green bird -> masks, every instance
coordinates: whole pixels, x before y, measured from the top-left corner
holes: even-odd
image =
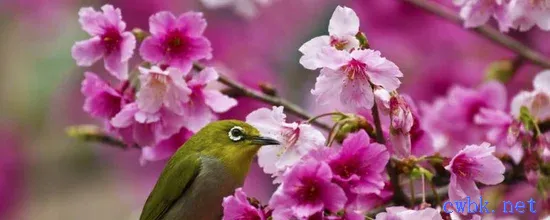
[[[259,148],[264,145],[278,145],[279,141],[266,137],[262,137],[257,129],[247,123],[236,120],[224,120],[211,123],[192,136],[169,160],[147,200],[141,213],[140,220],[200,220],[221,219],[223,212],[221,205],[223,198],[233,194],[235,189],[242,185],[247,174],[251,163]]]

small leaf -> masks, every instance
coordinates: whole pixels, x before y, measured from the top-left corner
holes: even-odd
[[[540,133],[540,131],[536,122],[535,118],[530,113],[528,108],[524,106],[523,105],[520,109],[520,114],[519,119],[525,127],[527,130],[531,130],[535,132],[535,137],[539,135]]]

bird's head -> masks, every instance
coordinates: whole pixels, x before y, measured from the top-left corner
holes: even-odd
[[[248,170],[250,163],[261,146],[268,145],[276,145],[280,144],[277,140],[267,137],[261,136],[259,130],[245,122],[237,120],[221,120],[209,124],[203,128],[187,141],[182,150],[188,150],[197,151],[204,155],[220,159],[229,166],[235,166],[234,169],[244,169]]]

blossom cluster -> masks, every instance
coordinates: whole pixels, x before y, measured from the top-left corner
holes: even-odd
[[[453,0],[454,5],[461,6],[460,15],[464,20],[464,27],[476,27],[487,23],[491,17],[495,18],[498,23],[500,31],[506,32],[510,29],[517,29],[520,31],[527,31],[536,25],[543,30],[550,30],[550,3],[546,0]]]
[[[312,93],[317,96],[318,105],[340,103],[343,108],[338,110],[364,115],[371,124],[374,116],[367,113],[376,103],[381,112],[390,119],[382,123],[384,134],[388,136],[386,145],[375,143],[364,130],[348,134],[340,146],[326,148],[322,143],[328,141],[308,123],[286,123],[282,107],[265,108],[254,111],[247,118],[247,122],[259,128],[262,134],[278,138],[282,145],[263,147],[257,156],[266,173],[272,174],[276,183],[280,184],[261,215],[245,211],[253,207],[249,204],[242,205],[240,209],[226,209],[226,214],[250,218],[297,219],[362,219],[366,212],[388,201],[393,195],[385,171],[391,157],[395,159],[410,159],[431,157],[437,155],[447,161],[444,168],[450,173],[448,197],[452,202],[479,197],[481,192],[476,183],[495,185],[504,181],[505,165],[498,157],[509,157],[517,164],[524,160],[526,152],[535,151],[544,156],[548,151],[546,135],[540,135],[537,142],[525,149],[525,138],[532,138],[535,134],[524,125],[524,119],[520,114],[520,108],[524,108],[533,121],[542,122],[548,119],[549,96],[548,73],[543,71],[534,80],[535,91],[519,93],[512,101],[509,108],[505,87],[498,81],[490,81],[475,88],[456,86],[451,88],[447,96],[435,100],[433,104],[422,103],[420,110],[409,96],[396,93],[402,74],[394,63],[381,57],[381,53],[370,49],[362,42],[358,19],[352,9],[338,6],[329,23],[329,36],[317,37],[305,43],[299,50],[304,54],[299,62],[305,67],[312,70],[322,68]],[[425,219],[443,219],[436,209],[427,207],[412,209],[401,207],[388,207],[386,212],[376,215],[376,219]]]
[[[303,54],[299,62],[305,69],[320,71],[311,94],[316,97],[317,106],[335,111],[306,121],[289,122],[282,106],[256,109],[247,115],[246,122],[257,128],[261,134],[278,140],[282,144],[261,147],[257,155],[258,164],[277,186],[267,205],[248,197],[241,187],[222,201],[225,219],[362,219],[374,209],[394,200],[403,184],[394,180],[401,177],[409,181],[412,189],[401,193],[414,199],[415,181],[421,176],[423,188],[426,182],[432,183],[434,173],[448,178],[439,186],[448,184],[447,198],[456,201],[482,196],[480,187],[499,184],[505,181],[505,172],[518,172],[533,185],[544,185],[548,178],[539,168],[550,161],[550,134],[539,126],[550,121],[550,70],[540,72],[533,81],[533,91],[521,91],[509,102],[506,87],[500,81],[488,81],[474,88],[455,85],[448,92],[431,103],[417,103],[409,96],[398,92],[403,74],[397,64],[382,56],[382,52],[372,49],[364,33],[360,31],[359,17],[350,7],[337,6],[329,22],[328,35],[316,37],[303,44],[298,50]],[[201,13],[189,12],[176,16],[168,12],[159,12],[149,17],[149,34],[141,30],[127,32],[120,10],[106,4],[100,12],[85,7],[79,11],[81,27],[93,37],[75,44],[72,53],[78,65],[89,66],[103,58],[106,72],[114,77],[115,87],[92,72],[86,72],[81,88],[85,97],[84,110],[104,122],[106,131],[128,144],[142,147],[141,162],[167,159],[194,133],[237,104],[236,100],[209,86],[220,77],[213,67],[197,67],[193,63],[213,58],[209,40],[203,36],[207,24]],[[469,27],[482,24],[491,16],[497,17],[502,30],[537,25],[544,29],[550,28],[544,19],[547,5],[542,1],[464,1],[454,1],[463,7],[461,13]],[[375,215],[377,219],[443,219],[436,204],[416,204],[409,207],[395,206]],[[331,115],[335,124],[328,135],[313,125],[312,120]],[[142,60],[134,72],[128,69],[137,41],[141,42],[139,53]],[[546,194],[548,189],[540,187]]]
[[[92,8],[82,8],[79,13],[79,21],[83,29],[90,34],[93,38],[78,42],[72,48],[73,56],[79,66],[89,66],[103,58],[106,71],[116,78],[116,87],[101,79],[96,73],[86,71],[81,90],[85,97],[84,110],[91,115],[104,121],[107,131],[120,138],[128,145],[137,145],[142,147],[142,162],[165,159],[171,156],[184,141],[201,128],[217,118],[216,114],[225,112],[236,105],[237,101],[216,90],[207,88],[208,85],[217,80],[219,74],[211,67],[198,70],[193,69],[193,62],[212,58],[210,41],[202,35],[207,25],[202,13],[189,12],[176,16],[169,12],[159,12],[149,17],[149,30],[151,35],[144,39],[139,48],[139,53],[144,62],[139,64],[137,74],[129,73],[129,62],[133,55],[137,43],[134,34],[125,30],[126,25],[122,18],[121,11],[110,5],[104,5],[101,11],[96,11]]]

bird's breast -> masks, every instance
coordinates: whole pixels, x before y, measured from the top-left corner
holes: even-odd
[[[243,180],[239,180],[235,178],[230,174],[225,166],[218,160],[209,157],[201,156],[201,166],[200,171],[193,183],[185,193],[167,213],[164,219],[178,219],[184,220],[188,219],[197,220],[203,220],[220,219],[222,215],[222,205],[223,198],[233,194],[235,189],[239,187],[243,184]]]

